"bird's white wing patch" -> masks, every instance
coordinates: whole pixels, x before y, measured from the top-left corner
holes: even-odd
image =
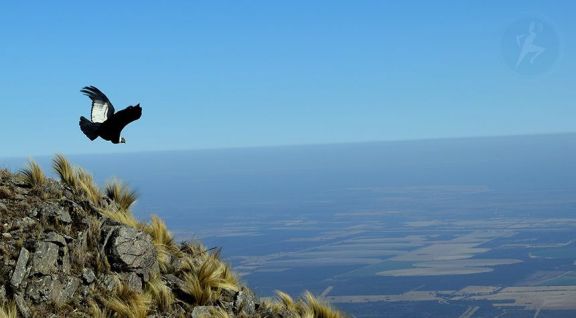
[[[100,100],[94,100],[92,104],[91,117],[92,122],[97,123],[101,123],[107,120],[108,118],[108,111],[110,106],[107,102]]]

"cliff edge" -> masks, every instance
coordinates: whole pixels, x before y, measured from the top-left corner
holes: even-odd
[[[184,317],[203,318],[207,317],[338,318],[346,316],[308,293],[297,301],[280,291],[275,299],[260,299],[240,281],[229,265],[222,261],[217,250],[208,250],[199,242],[175,242],[162,220],[155,216],[147,223],[139,222],[131,213],[130,208],[137,196],[122,183],[114,182],[101,189],[94,183],[91,175],[83,169],[74,167],[60,154],[53,159],[53,167],[60,180],[48,179],[37,164],[31,161],[25,169],[15,173],[0,168],[0,317]]]

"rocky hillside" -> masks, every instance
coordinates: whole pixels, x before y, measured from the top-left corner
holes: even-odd
[[[276,300],[261,300],[243,284],[227,264],[221,260],[217,250],[207,250],[200,242],[175,242],[161,219],[154,217],[147,223],[141,223],[133,217],[130,208],[137,196],[121,183],[114,182],[101,189],[95,185],[90,174],[82,169],[74,167],[62,156],[57,156],[52,163],[60,181],[47,178],[38,165],[32,162],[20,172],[0,171],[0,317],[264,317],[332,317],[336,318],[345,316],[307,293],[298,301],[279,291]]]

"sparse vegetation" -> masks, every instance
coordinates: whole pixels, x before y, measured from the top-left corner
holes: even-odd
[[[34,161],[30,160],[26,168],[25,168],[20,171],[23,177],[23,180],[26,185],[33,188],[42,186],[47,183],[47,179],[40,166]]]
[[[222,262],[219,258],[218,253],[209,253],[201,262],[199,266],[196,265],[197,261],[188,256],[185,260],[188,265],[189,270],[185,271],[182,276],[185,283],[184,291],[192,296],[194,304],[199,305],[212,305],[220,296],[221,290],[226,289],[235,291],[239,290],[237,279],[230,270],[228,265]]]
[[[146,292],[149,296],[149,297],[159,310],[163,312],[170,311],[171,308],[176,299],[172,291],[160,277],[161,276],[154,276],[146,285]]]
[[[85,170],[81,168],[76,168],[76,174],[77,180],[75,182],[81,190],[93,204],[98,204],[102,197],[102,195],[99,189],[94,182],[92,175]]]
[[[133,290],[125,283],[121,283],[116,289],[114,293],[111,297],[101,297],[101,301],[107,309],[115,314],[115,316],[130,318],[146,318],[150,309],[151,299],[149,293],[140,293]]]
[[[117,180],[112,180],[114,181],[108,183],[106,186],[105,192],[108,198],[112,200],[117,203],[122,210],[128,210],[137,199],[137,195],[135,191],[130,190],[127,185]]]
[[[70,164],[66,158],[61,154],[57,154],[53,160],[53,167],[59,176],[62,183],[72,188],[73,189],[77,189],[78,183],[77,175],[74,168]]]
[[[307,308],[306,312],[311,312],[311,317],[320,318],[344,318],[344,315],[332,307],[327,303],[318,299],[318,298],[314,297],[310,292],[306,292],[303,298],[303,307]]]
[[[232,297],[245,288],[226,262],[221,259],[219,249],[208,249],[199,242],[185,242],[177,243],[163,221],[154,215],[148,223],[142,223],[135,218],[130,209],[137,197],[136,193],[119,181],[112,181],[102,190],[95,184],[93,178],[87,171],[73,166],[60,154],[53,159],[53,166],[60,179],[60,183],[47,179],[38,165],[32,161],[21,172],[26,188],[17,189],[22,182],[3,182],[14,177],[8,171],[0,170],[0,199],[9,199],[11,205],[6,207],[6,223],[12,223],[11,219],[16,219],[18,226],[7,225],[9,241],[0,241],[0,251],[5,263],[9,260],[16,260],[22,248],[26,248],[34,258],[35,242],[45,240],[47,235],[52,233],[52,241],[68,248],[58,252],[58,268],[68,267],[67,272],[61,279],[75,277],[85,283],[83,292],[77,291],[74,298],[58,298],[39,305],[30,305],[31,316],[43,316],[49,313],[56,313],[60,316],[119,317],[137,318],[169,314],[170,317],[183,317],[196,306],[207,306],[208,317],[224,318],[245,317],[265,317],[264,314],[247,315],[241,312],[246,304],[238,305],[222,301],[222,297]],[[147,234],[150,246],[154,251],[152,259],[156,258],[157,269],[137,288],[126,278],[118,273],[107,248],[108,237],[104,237],[105,228],[118,223]],[[276,301],[260,301],[255,298],[252,302],[252,311],[256,311],[255,302],[261,303],[260,308],[268,308],[273,313],[293,313],[292,317],[309,318],[339,318],[345,316],[308,293],[301,299],[295,300],[285,293],[279,292]],[[13,302],[0,305],[0,318],[16,318],[18,309]],[[0,286],[7,285],[9,273],[14,270],[0,267]],[[70,216],[57,215],[55,211],[69,211]],[[9,293],[7,299],[12,299],[13,288],[8,288]],[[27,211],[34,211],[30,217],[25,217]],[[19,194],[19,199],[14,201],[15,193]]]
[[[17,313],[17,309],[15,303],[13,302],[7,302],[9,303],[4,303],[0,304],[0,318],[16,318],[18,317]]]
[[[170,263],[172,256],[179,253],[179,249],[177,245],[174,241],[164,222],[158,217],[154,215],[151,218],[151,222],[144,227],[144,231],[148,233],[152,238],[154,244],[157,250],[158,260],[161,272],[165,273],[169,272],[170,268]]]

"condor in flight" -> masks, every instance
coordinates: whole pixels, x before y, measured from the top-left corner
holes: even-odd
[[[120,111],[116,112],[112,104],[106,96],[100,90],[93,86],[83,87],[81,92],[88,96],[92,101],[91,116],[91,121],[81,115],[79,124],[82,131],[90,140],[95,140],[98,136],[115,144],[122,143],[126,143],[125,138],[121,137],[121,132],[124,127],[130,123],[140,118],[142,113],[142,109],[138,103],[136,106],[130,106]]]

